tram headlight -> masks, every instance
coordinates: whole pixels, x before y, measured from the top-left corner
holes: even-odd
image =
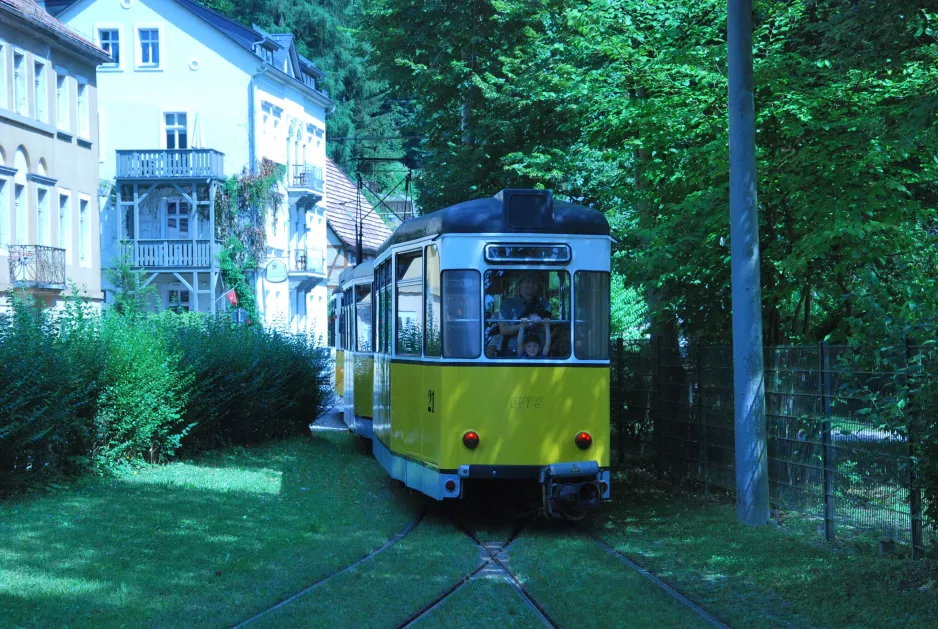
[[[581,432],[576,435],[575,440],[576,445],[581,449],[584,450],[588,449],[592,443],[592,438],[590,434],[586,432]]]
[[[478,434],[473,431],[469,431],[464,434],[463,438],[463,442],[464,446],[470,449],[474,449],[478,446],[480,439]]]

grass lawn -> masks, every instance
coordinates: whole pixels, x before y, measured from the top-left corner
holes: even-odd
[[[408,536],[373,559],[346,573],[331,580],[307,594],[259,619],[250,625],[250,629],[300,627],[385,628],[394,626],[431,601],[478,565],[479,550],[447,520],[431,514]]]
[[[510,548],[510,566],[531,593],[561,625],[568,627],[601,629],[619,627],[634,629],[703,629],[710,626],[685,607],[613,557],[573,527],[552,523],[527,532]]]
[[[216,627],[233,625],[366,554],[403,529],[419,512],[418,501],[389,478],[353,437],[340,433],[319,433],[283,442],[207,454],[196,461],[172,463],[162,468],[149,468],[118,478],[87,478],[69,488],[45,496],[21,498],[0,503],[0,627]]]
[[[781,526],[747,527],[735,522],[735,505],[673,490],[644,475],[627,474],[615,479],[615,504],[609,505],[592,521],[593,530],[613,546],[651,570],[730,625],[742,628],[758,626],[835,628],[842,629],[928,628],[938,626],[938,572],[933,561],[915,562],[903,557],[878,556],[871,543],[841,542],[830,546],[815,533],[815,523],[793,516],[783,520]]]

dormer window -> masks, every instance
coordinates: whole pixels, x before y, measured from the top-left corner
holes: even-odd
[[[291,66],[290,62],[289,57],[288,57],[284,59],[283,68],[284,73],[288,74],[288,75],[292,76]]]
[[[270,64],[274,63],[273,62],[273,51],[269,48],[263,45],[258,45],[257,50],[260,57]]]

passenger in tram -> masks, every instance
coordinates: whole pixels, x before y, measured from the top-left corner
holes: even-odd
[[[523,329],[528,329],[545,319],[551,319],[550,305],[541,297],[541,277],[536,271],[523,271],[517,283],[518,296],[510,297],[502,301],[499,315],[501,319],[513,321],[518,323],[500,322],[499,327],[499,333],[503,337],[502,350],[507,356],[514,356],[518,354],[518,334]],[[549,343],[541,342],[542,347],[549,347]]]
[[[551,346],[551,338],[550,325],[547,321],[543,323],[544,332],[543,338],[535,331],[526,333],[524,329],[519,331],[518,342],[522,349],[522,357],[530,358],[547,357]]]

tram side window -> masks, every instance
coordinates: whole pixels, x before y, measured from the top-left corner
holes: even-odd
[[[568,272],[553,270],[486,270],[484,278],[485,320],[485,356],[491,359],[513,358],[518,359],[569,358],[571,350],[570,341],[570,281]]]
[[[443,319],[442,330],[443,356],[447,358],[478,358],[481,354],[481,321],[480,284],[481,277],[479,272],[474,270],[445,270],[442,274]]]
[[[336,310],[336,303],[335,299],[330,299],[328,303],[327,328],[327,342],[329,347],[334,348],[336,347],[335,342],[336,341],[335,334]]]
[[[354,350],[354,339],[355,331],[353,290],[350,288],[344,291],[343,300],[345,315],[345,326],[343,342],[344,349]]]
[[[423,317],[423,288],[422,284],[423,262],[422,252],[398,254],[397,259],[396,289],[397,293],[396,308],[397,339],[396,348],[396,354],[408,356],[421,356]]]
[[[427,246],[426,255],[425,288],[425,340],[424,355],[430,357],[441,357],[441,320],[440,305],[441,301],[440,268],[440,260],[438,250],[435,245]]]
[[[345,334],[345,312],[344,303],[338,307],[338,323],[337,327],[338,341],[338,348],[345,350],[347,348]]]
[[[372,312],[371,291],[371,286],[368,284],[360,284],[355,286],[356,308],[356,351],[363,352],[372,352],[371,341]]]
[[[575,296],[574,345],[576,358],[581,359],[604,360],[609,358],[610,330],[610,274],[605,272],[582,272],[575,273]]]
[[[385,354],[389,354],[391,345],[390,341],[391,331],[391,296],[390,273],[390,260],[386,260],[379,268],[378,273],[380,288],[378,289],[380,293],[380,308],[378,317],[380,329],[380,342],[378,347],[379,351]]]

